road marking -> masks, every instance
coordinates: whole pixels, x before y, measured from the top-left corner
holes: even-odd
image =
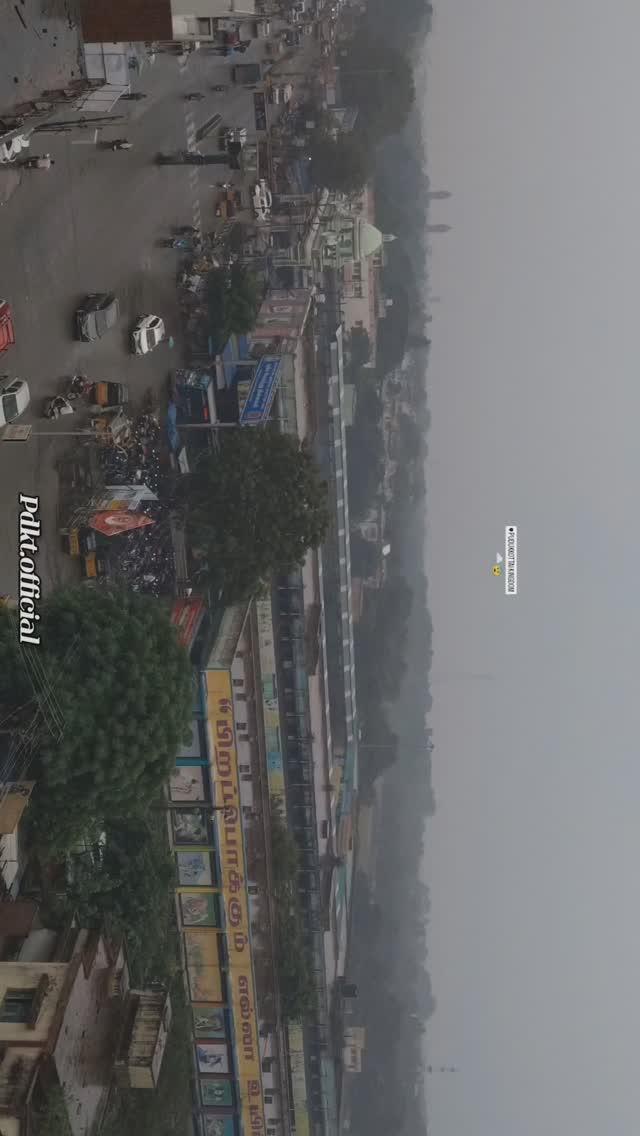
[[[71,143],[73,145],[94,145],[97,143],[98,131],[97,127],[94,131],[93,139],[86,139],[72,140]]]
[[[200,177],[198,168],[190,167],[188,176],[192,206],[193,226],[200,232],[202,231],[202,217],[200,201]],[[185,106],[184,112],[186,141],[187,152],[198,153],[197,145],[198,135],[193,112]],[[184,72],[186,66],[181,66],[181,71]]]

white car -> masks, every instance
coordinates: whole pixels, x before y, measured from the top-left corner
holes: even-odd
[[[259,183],[256,184],[253,196],[253,203],[256,216],[259,221],[266,221],[270,216],[272,205],[272,194],[264,179],[260,179]]]
[[[0,426],[4,426],[14,421],[26,410],[30,402],[30,392],[26,380],[14,378],[11,382],[5,382],[0,385]],[[6,380],[10,376],[3,376]]]
[[[156,348],[165,339],[165,328],[163,320],[155,315],[148,315],[141,318],[136,325],[132,334],[132,344],[134,353],[140,355],[147,354]]]

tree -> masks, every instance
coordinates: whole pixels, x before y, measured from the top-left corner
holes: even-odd
[[[303,563],[308,549],[319,547],[328,527],[327,486],[306,446],[290,435],[281,434],[271,427],[261,428],[245,427],[223,433],[218,452],[213,452],[199,463],[186,486],[186,520],[193,544],[202,551],[210,582],[222,588],[227,602],[256,594],[278,571],[286,571]]]
[[[230,269],[222,268],[215,269],[208,274],[206,288],[210,323],[217,334],[217,339],[221,346],[225,344],[231,334],[247,334],[255,325],[262,297],[258,277],[236,261]]]
[[[158,796],[155,809],[146,820],[123,821],[106,825],[104,846],[100,857],[74,855],[66,883],[64,896],[58,904],[59,915],[67,916],[77,913],[82,926],[92,927],[107,926],[111,933],[125,936],[130,968],[136,984],[142,986],[150,982],[165,982],[172,978],[178,967],[174,917],[175,861],[168,844],[162,799]]]
[[[302,1020],[313,1008],[314,990],[310,957],[304,941],[303,921],[297,890],[298,856],[294,838],[287,827],[285,819],[277,809],[273,808],[271,816],[271,832],[274,899],[276,923],[276,958],[280,991],[281,1011],[284,1018],[295,1020]]]
[[[415,91],[410,63],[400,51],[361,28],[341,53],[340,66],[342,87],[346,104],[358,106],[360,127],[364,126],[371,138],[377,141],[386,135],[399,132],[405,124],[415,98]]]
[[[31,810],[38,841],[53,851],[66,852],[84,831],[101,827],[105,820],[143,814],[153,794],[166,778],[190,722],[192,701],[191,670],[187,654],[179,644],[166,610],[153,599],[124,591],[76,588],[56,593],[42,604],[38,661],[40,691],[60,727],[59,734],[42,728],[33,757],[37,785]],[[18,646],[16,630],[8,614],[0,613],[0,696],[4,706],[17,711],[25,727],[33,720],[33,695]]]
[[[362,136],[351,134],[340,134],[335,139],[327,134],[320,135],[312,142],[311,149],[313,178],[317,186],[344,193],[351,193],[361,190],[371,176],[374,155]]]
[[[72,1130],[69,1120],[67,1104],[62,1088],[58,1085],[51,1085],[45,1092],[40,1079],[36,1087],[31,1119],[33,1136],[72,1136]]]

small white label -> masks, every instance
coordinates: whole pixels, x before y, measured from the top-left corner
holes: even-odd
[[[517,526],[508,524],[505,528],[505,595],[509,596],[513,596],[517,595],[518,574],[517,567],[518,546],[517,537]]]

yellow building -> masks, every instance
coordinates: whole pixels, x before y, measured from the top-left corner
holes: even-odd
[[[170,1020],[170,1005],[164,993],[131,991],[124,949],[112,947],[102,935],[72,927],[53,944],[41,961],[0,962],[0,1136],[23,1136],[29,1129],[29,1118],[35,1094],[52,1086],[60,1086],[68,1106],[68,1117],[73,1136],[89,1136],[98,1129],[115,1072],[119,1083],[132,1087],[153,1088],[157,1082]],[[36,934],[26,937],[24,945],[38,955]]]

